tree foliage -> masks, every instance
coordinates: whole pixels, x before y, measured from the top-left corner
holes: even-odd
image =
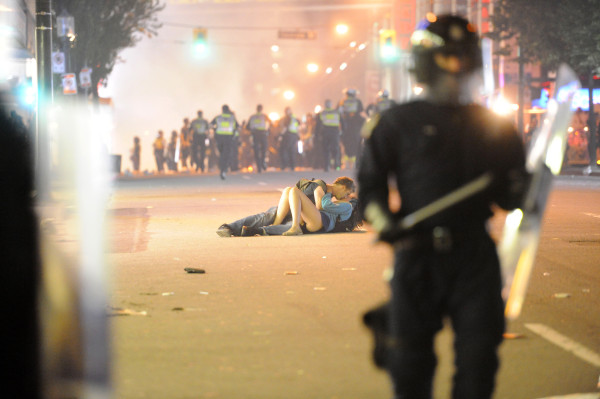
[[[583,77],[589,75],[592,71],[600,66],[600,0],[498,0],[494,6],[494,12],[491,18],[494,25],[494,32],[490,35],[493,39],[500,40],[515,37],[520,49],[520,54],[526,62],[539,62],[548,69],[555,69],[562,61],[568,64]]]
[[[119,52],[126,48],[135,46],[144,36],[154,37],[161,26],[155,15],[165,7],[159,0],[55,0],[54,5],[56,16],[65,10],[75,18],[75,39],[70,50],[71,70],[77,72],[85,66],[92,67],[92,88],[97,98],[97,85],[100,80],[106,78],[119,60]],[[55,37],[55,43],[60,43]]]

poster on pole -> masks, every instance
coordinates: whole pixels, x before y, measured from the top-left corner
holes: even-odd
[[[85,89],[90,88],[92,83],[91,78],[92,68],[86,67],[85,67],[81,69],[79,76],[80,87]]]
[[[77,85],[76,74],[72,73],[62,74],[62,78],[63,94],[66,95],[73,95],[77,94]]]
[[[62,52],[58,52],[58,51],[52,53],[52,72],[56,74],[63,74],[66,72],[65,67],[65,54]]]

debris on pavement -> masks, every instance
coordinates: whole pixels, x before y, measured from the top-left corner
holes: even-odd
[[[300,273],[297,271],[287,271],[283,274],[288,275],[297,275]]]
[[[521,333],[519,333],[505,332],[503,335],[504,339],[510,340],[514,339],[518,339],[525,338],[525,335]]]
[[[556,293],[552,296],[555,298],[559,299],[563,299],[571,297],[571,294],[569,293]]]
[[[203,274],[207,272],[204,269],[187,267],[183,269],[185,270],[184,271],[190,274]]]
[[[164,292],[160,295],[165,296],[173,296],[174,294],[174,292]]]
[[[145,311],[136,311],[131,309],[110,307],[112,308],[109,308],[110,311],[108,315],[111,316],[127,316],[131,315],[136,316],[147,316],[147,312]]]

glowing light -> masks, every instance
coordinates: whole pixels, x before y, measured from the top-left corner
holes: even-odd
[[[281,48],[277,45],[272,45],[271,47],[271,51],[274,52],[278,52],[280,49]]]
[[[248,172],[253,172],[254,171],[253,166],[250,165],[248,168]]]
[[[358,47],[358,50],[361,51],[365,49],[366,48],[366,44],[365,43],[361,43]]]
[[[517,208],[508,214],[506,218],[506,225],[508,229],[509,227],[511,231],[517,229],[521,222],[523,218],[523,212],[522,210]]]
[[[311,63],[307,64],[307,69],[309,72],[314,73],[318,71],[319,67],[316,63]]]
[[[321,105],[316,105],[314,109],[314,113],[316,114],[320,113],[322,109]]]
[[[413,89],[413,93],[418,96],[419,95],[423,92],[423,87],[418,86],[414,86]]]
[[[275,71],[278,71],[279,69],[279,65],[277,63],[273,63],[272,65],[272,69]]]
[[[332,67],[328,67],[325,72],[327,74],[331,74],[333,70],[333,69]]]
[[[348,25],[344,24],[338,24],[335,29],[337,34],[343,35],[347,34],[349,30],[349,29]]]
[[[500,115],[507,115],[513,111],[514,111],[513,105],[508,102],[505,98],[501,97],[499,97],[494,103],[492,107],[492,110],[496,113]]]
[[[290,90],[286,90],[285,92],[284,90],[283,97],[287,100],[292,100],[295,96],[295,95],[294,91]]]
[[[270,120],[273,121],[278,121],[280,119],[280,115],[276,112],[270,112],[268,115]]]
[[[352,41],[351,43],[350,41],[349,47],[353,48],[357,46],[357,45],[356,41]]]
[[[346,64],[348,63],[344,62],[340,65],[339,69],[342,71],[346,69],[348,65]]]
[[[566,143],[559,137],[553,137],[548,147],[548,150],[546,156],[546,164],[554,175],[558,175],[561,169],[564,156],[565,149]]]

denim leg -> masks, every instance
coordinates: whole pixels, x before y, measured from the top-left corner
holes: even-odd
[[[292,225],[292,221],[290,220],[289,222],[280,224],[281,225],[269,225],[264,227],[264,229],[267,235],[281,235],[285,232],[290,229]]]
[[[232,230],[234,236],[241,236],[241,231],[243,226],[255,227],[259,227],[268,226],[272,224],[275,219],[275,217],[277,210],[277,206],[268,209],[267,211],[253,215],[251,215],[227,224]]]

